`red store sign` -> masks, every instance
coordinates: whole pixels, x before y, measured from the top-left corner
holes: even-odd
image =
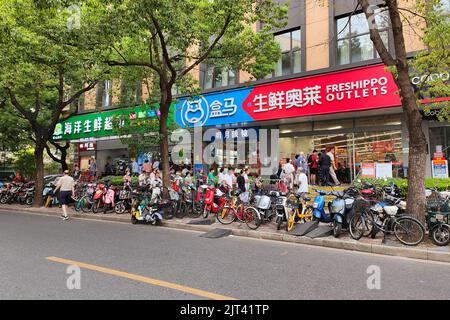
[[[95,151],[96,149],[96,143],[94,142],[87,142],[83,143],[80,143],[79,146],[79,151],[82,152],[91,151]]]
[[[402,105],[401,103],[392,74],[385,70],[384,64],[339,72],[262,85],[256,85],[241,105],[246,113],[255,121],[307,116],[385,108]]]

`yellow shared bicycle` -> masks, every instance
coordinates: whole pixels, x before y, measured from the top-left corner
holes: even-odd
[[[313,216],[313,209],[312,205],[309,205],[308,202],[311,201],[311,198],[304,195],[299,195],[292,193],[288,197],[286,201],[286,206],[290,208],[287,224],[287,231],[292,231],[297,223],[303,223],[311,221]]]

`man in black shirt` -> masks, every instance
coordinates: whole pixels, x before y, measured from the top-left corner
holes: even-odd
[[[323,186],[328,186],[331,184],[329,183],[330,177],[330,173],[331,159],[327,154],[325,150],[322,150],[321,153],[319,160],[319,164],[321,177]]]

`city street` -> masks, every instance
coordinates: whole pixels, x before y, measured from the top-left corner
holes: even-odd
[[[450,283],[450,266],[444,263],[430,262],[284,243],[235,237],[212,239],[200,237],[201,233],[157,227],[119,223],[79,220],[70,220],[63,223],[60,218],[0,211],[0,299],[450,299],[450,288],[445,284]],[[70,275],[66,272],[69,265],[81,266],[80,289],[68,290],[67,283]],[[381,289],[369,290],[367,284],[369,266],[379,266],[381,273]]]

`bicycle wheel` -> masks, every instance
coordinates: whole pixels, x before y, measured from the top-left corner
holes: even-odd
[[[442,224],[437,226],[430,232],[433,243],[439,246],[447,246],[450,242],[450,228],[446,225]]]
[[[287,223],[286,228],[288,232],[292,231],[294,229],[295,223],[296,210],[292,209],[289,214],[288,222]]]
[[[221,212],[220,211],[217,215],[217,220],[221,223],[225,225],[226,225],[230,224],[234,222],[236,218],[236,213],[234,208],[228,207],[224,207]]]
[[[248,207],[244,212],[245,222],[248,227],[253,230],[254,230],[258,229],[261,224],[261,221],[259,217],[257,209],[256,209],[253,207]]]
[[[349,230],[351,237],[355,240],[360,240],[363,236],[366,231],[366,224],[364,216],[358,213],[354,215],[350,221]]]
[[[413,246],[417,245],[422,242],[424,238],[425,232],[423,225],[417,220],[413,218],[408,216],[404,216],[399,218],[395,221],[393,230],[396,237],[400,242],[404,244],[409,246]]]
[[[179,219],[183,219],[186,214],[187,210],[188,207],[186,203],[182,201],[183,202],[180,202],[176,211],[175,212],[175,217]]]
[[[84,213],[87,213],[92,212],[93,207],[94,203],[94,202],[87,198],[85,198],[84,203],[81,207],[81,211]]]
[[[187,206],[187,215],[192,218],[197,218],[201,216],[203,212],[203,205],[200,203],[191,203],[191,204]]]
[[[313,210],[314,210],[312,206],[308,206],[305,211],[303,215],[302,214],[302,219],[304,223],[311,221],[313,217]]]

